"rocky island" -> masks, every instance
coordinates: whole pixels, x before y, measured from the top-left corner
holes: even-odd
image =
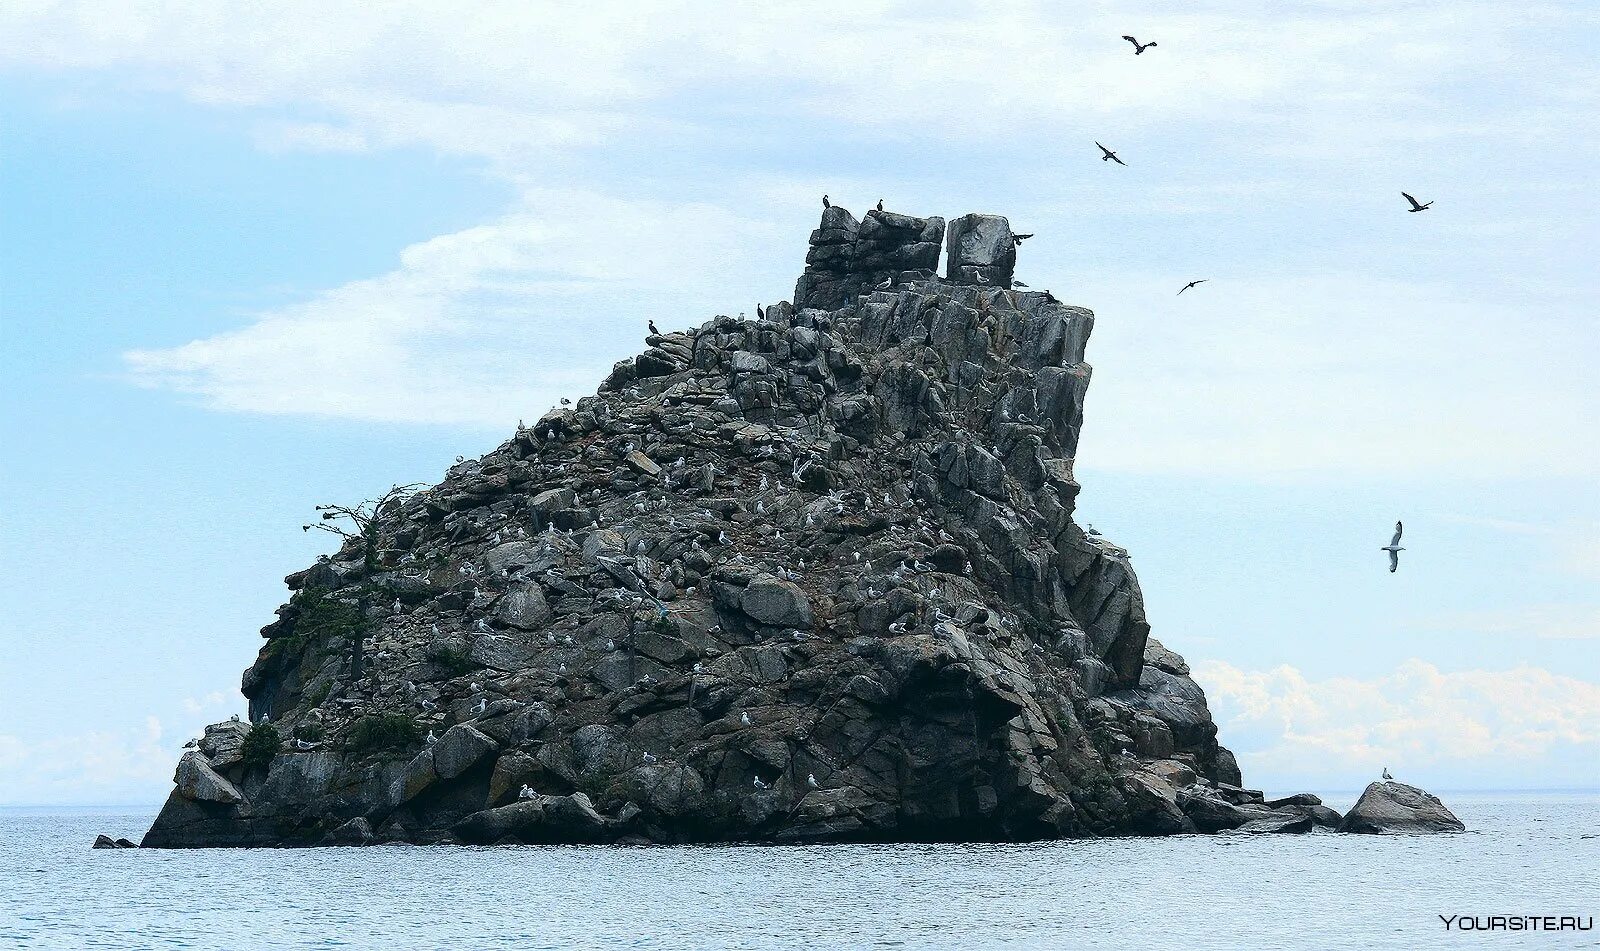
[[[592,396],[554,410],[482,457],[457,463],[435,487],[396,494],[370,512],[370,531],[286,580],[291,592],[242,682],[250,720],[214,724],[177,765],[176,786],[142,844],[163,847],[395,843],[1005,841],[1088,836],[1336,828],[1343,818],[1308,793],[1270,802],[1246,788],[1183,658],[1153,638],[1126,551],[1074,523],[1074,461],[1091,371],[1084,358],[1094,315],[1011,283],[1017,244],[1005,217],[971,214],[950,221],[829,207],[812,236],[794,301],[648,338],[645,352],[617,364]]]

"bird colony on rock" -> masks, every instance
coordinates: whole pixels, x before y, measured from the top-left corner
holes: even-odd
[[[144,840],[154,846],[411,843],[1006,840],[1230,830],[1301,831],[1341,820],[1310,794],[1272,802],[1245,788],[1184,660],[1152,638],[1127,552],[1074,522],[1074,462],[1091,368],[1083,361],[1093,314],[1012,285],[1018,240],[1003,217],[918,218],[873,210],[860,221],[835,204],[812,235],[795,302],[768,305],[755,321],[718,317],[687,331],[650,334],[645,352],[617,364],[594,395],[554,410],[482,457],[456,463],[438,486],[398,495],[374,512],[370,563],[361,537],[286,581],[293,592],[243,681],[253,723],[218,723],[180,760],[173,793]]]

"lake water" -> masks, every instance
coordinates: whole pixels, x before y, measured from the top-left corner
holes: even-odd
[[[1600,947],[1600,929],[1584,932],[1447,932],[1437,915],[1600,915],[1600,794],[1459,794],[1442,796],[1473,832],[1451,836],[1194,836],[1001,846],[367,848],[290,850],[114,851],[88,848],[96,832],[138,839],[151,815],[104,811],[0,810],[0,948],[752,948],[1041,948],[1126,949],[1541,948]],[[1355,795],[1326,795],[1335,808],[1349,807]]]

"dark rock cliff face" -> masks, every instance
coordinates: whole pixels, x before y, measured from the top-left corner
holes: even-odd
[[[1152,639],[1127,553],[1074,524],[1074,462],[1090,369],[1083,359],[1094,316],[1042,293],[1007,290],[1016,250],[1004,218],[965,215],[950,236],[949,279],[935,278],[944,220],[831,208],[813,235],[795,306],[775,304],[753,322],[719,317],[694,330],[649,337],[646,352],[618,364],[594,396],[560,409],[380,517],[381,570],[369,573],[353,545],[286,580],[294,591],[242,685],[256,724],[217,724],[179,766],[176,787],[143,844],[181,846],[419,842],[989,840],[1306,827],[1307,804],[1264,805],[1241,781],[1184,660]],[[367,668],[350,679],[351,638],[366,638]]]

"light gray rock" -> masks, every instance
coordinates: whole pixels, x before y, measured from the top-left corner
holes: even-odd
[[[763,577],[751,582],[744,590],[740,597],[740,608],[747,615],[759,623],[767,625],[800,628],[809,628],[814,620],[809,600],[803,589],[792,582],[769,577]]]
[[[444,733],[433,747],[433,767],[439,778],[447,780],[457,778],[498,748],[496,742],[471,725],[462,723],[453,726]]]
[[[1297,812],[1282,812],[1271,816],[1256,818],[1226,831],[1239,834],[1284,833],[1303,833],[1311,831],[1314,825],[1313,819],[1308,815]]]
[[[511,586],[496,604],[496,618],[504,624],[524,630],[534,630],[542,628],[553,616],[539,585],[530,583]]]
[[[651,476],[659,476],[661,472],[660,467],[644,453],[634,449],[624,457],[624,462],[636,472]]]
[[[470,843],[489,844],[511,837],[530,843],[597,841],[603,837],[607,826],[605,818],[598,813],[586,794],[581,792],[566,796],[540,796],[501,807],[479,811],[467,817],[453,828],[463,841]]]
[[[368,819],[358,816],[349,820],[332,830],[327,837],[327,844],[337,846],[362,846],[372,844],[376,839]]]
[[[206,726],[198,748],[207,758],[212,768],[216,770],[225,770],[241,761],[243,743],[251,728],[251,723],[231,720]]]
[[[1355,833],[1378,834],[1457,832],[1466,830],[1464,824],[1435,796],[1419,788],[1393,781],[1382,781],[1369,784],[1355,805],[1345,816],[1337,831]]]
[[[179,794],[192,801],[221,803],[228,805],[240,803],[244,800],[244,796],[235,785],[214,771],[204,755],[196,750],[191,750],[183,755],[178,765],[174,780]]]

